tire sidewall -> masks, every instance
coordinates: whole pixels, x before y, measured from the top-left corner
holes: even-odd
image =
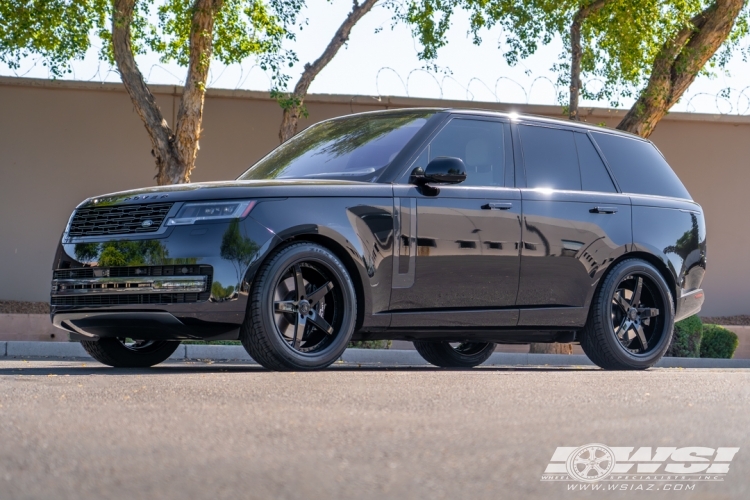
[[[270,271],[263,282],[256,285],[260,287],[260,302],[252,305],[260,308],[261,326],[271,347],[277,356],[283,359],[288,366],[303,369],[312,369],[325,367],[338,360],[346,348],[354,331],[357,315],[357,301],[353,283],[345,267],[333,253],[320,246],[311,243],[306,245],[292,245],[282,249],[272,263]],[[276,285],[287,270],[294,264],[302,261],[322,264],[329,272],[333,273],[341,288],[344,304],[342,323],[341,327],[332,343],[320,352],[312,353],[302,353],[293,350],[281,336],[277,330],[272,304],[273,304]]]
[[[479,352],[469,355],[461,353],[452,347],[448,341],[443,344],[445,347],[446,355],[447,355],[459,364],[466,366],[476,366],[485,362],[494,351],[496,347],[496,343],[487,343]]]
[[[603,305],[600,309],[600,323],[606,329],[604,338],[617,362],[635,369],[643,369],[651,367],[661,359],[670,345],[673,333],[674,315],[674,305],[671,292],[668,285],[659,271],[650,264],[643,261],[626,261],[621,265],[614,269],[614,273],[601,290],[599,300],[604,301]],[[665,331],[662,335],[656,348],[645,355],[635,355],[626,351],[617,338],[612,324],[611,313],[611,303],[614,293],[618,286],[625,277],[634,273],[641,273],[649,277],[656,286],[661,296],[662,302],[666,305],[663,318]]]

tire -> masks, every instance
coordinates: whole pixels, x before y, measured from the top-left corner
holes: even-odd
[[[168,359],[175,351],[180,344],[180,341],[137,341],[130,344],[125,343],[124,339],[112,338],[103,338],[96,341],[81,341],[83,348],[95,359],[101,363],[109,366],[121,368],[140,368],[154,366]]]
[[[445,368],[471,368],[479,365],[485,362],[495,350],[496,343],[476,343],[468,342],[460,343],[456,346],[452,346],[450,342],[444,341],[413,341],[414,345],[419,354],[427,361],[433,365]]]
[[[260,268],[252,288],[245,320],[242,325],[240,338],[249,355],[260,364],[268,369],[280,371],[295,370],[316,370],[325,368],[337,360],[345,350],[355,329],[358,305],[354,285],[346,268],[334,253],[319,245],[308,242],[288,244],[276,251]]]
[[[661,359],[670,345],[674,323],[674,304],[668,284],[659,271],[651,264],[639,259],[627,259],[614,266],[603,280],[593,299],[588,319],[581,336],[581,346],[591,361],[603,369],[616,370],[642,370],[651,367]]]

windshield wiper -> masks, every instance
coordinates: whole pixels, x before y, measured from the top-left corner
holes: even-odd
[[[304,175],[303,177],[308,178],[322,177],[339,176],[362,176],[374,173],[376,170],[374,167],[365,169],[353,171],[316,173]]]

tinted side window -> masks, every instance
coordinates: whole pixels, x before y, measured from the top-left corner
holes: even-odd
[[[594,146],[587,135],[582,133],[575,133],[575,140],[577,148],[581,174],[582,187],[584,191],[613,192],[617,192],[604,164]]]
[[[651,143],[637,139],[596,132],[593,134],[623,192],[664,196],[691,199],[689,193],[663,157]]]
[[[574,137],[574,133],[570,131],[537,126],[519,125],[526,176],[526,188],[547,188],[565,190],[580,190],[582,186]]]
[[[467,171],[467,179],[460,185],[477,186],[504,186],[504,170],[505,166],[504,143],[504,126],[502,122],[462,119],[453,119],[440,131],[430,144],[429,153],[429,160],[439,157],[455,157],[460,158],[464,161]]]

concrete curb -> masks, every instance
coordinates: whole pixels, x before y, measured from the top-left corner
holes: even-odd
[[[78,342],[23,342],[1,341],[0,346],[0,359],[37,358],[84,358],[91,359]],[[347,349],[341,357],[342,362],[348,364],[383,366],[425,366],[429,365],[415,350]],[[532,354],[524,353],[501,353],[495,352],[483,366],[595,366],[585,355]],[[170,359],[175,360],[235,360],[247,362],[254,362],[242,346],[181,344]],[[665,358],[664,358],[655,366],[663,368],[750,368],[750,359]]]

